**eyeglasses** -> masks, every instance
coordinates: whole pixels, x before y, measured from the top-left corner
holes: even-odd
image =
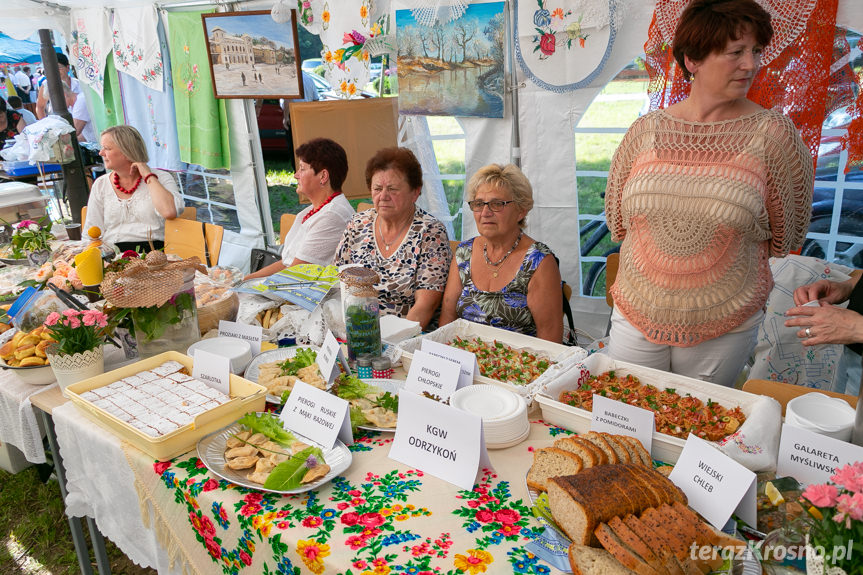
[[[514,203],[514,200],[503,201],[495,199],[488,201],[475,200],[468,202],[468,205],[473,212],[482,212],[485,206],[488,206],[492,212],[500,212],[507,204]]]

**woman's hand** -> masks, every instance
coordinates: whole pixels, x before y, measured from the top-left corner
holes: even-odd
[[[848,281],[836,282],[823,279],[816,282],[798,287],[793,293],[795,305],[801,306],[812,301],[818,300],[830,304],[836,304],[841,303],[847,300],[856,284],[858,278],[851,277]]]
[[[809,346],[824,344],[847,344],[863,342],[863,316],[854,311],[823,303],[820,307],[808,306],[800,306],[789,309],[785,314],[791,318],[785,321],[785,327],[798,327],[797,336],[802,339],[802,345]]]
[[[131,164],[130,172],[132,176],[137,171],[141,178],[145,178],[152,173],[151,169],[146,162],[135,162]]]

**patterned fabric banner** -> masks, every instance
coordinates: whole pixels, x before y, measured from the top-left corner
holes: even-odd
[[[168,55],[161,43],[157,28],[159,18],[154,5],[129,8],[115,8],[112,32],[114,62],[119,70],[136,79],[149,89],[161,92],[163,88],[163,54]]]
[[[159,75],[160,83],[158,90],[141,81],[139,76],[121,72],[120,78],[124,99],[124,112],[127,124],[134,126],[141,133],[147,146],[150,166],[170,170],[179,170],[184,168],[180,155],[175,108],[168,47],[163,27],[159,24],[157,51],[164,56],[164,66],[167,74]],[[163,63],[160,59],[160,70]]]
[[[109,127],[125,123],[121,93],[118,76],[112,59],[108,58],[105,67],[103,99],[96,97],[96,93],[86,85],[81,85],[88,102],[92,108],[92,119],[99,134]]]
[[[71,49],[71,62],[76,68],[79,81],[84,84],[88,85],[98,94],[99,98],[103,98],[103,89],[105,65],[107,57],[111,50],[111,34],[106,10],[100,7],[72,11],[72,33],[73,41]]]
[[[167,16],[169,35],[169,49],[171,56],[171,72],[174,89],[173,94],[181,161],[201,165],[209,169],[228,169],[230,165],[230,150],[228,138],[228,126],[224,102],[215,99],[212,88],[212,80],[200,12],[169,12]]]

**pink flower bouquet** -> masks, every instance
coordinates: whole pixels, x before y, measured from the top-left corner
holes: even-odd
[[[44,324],[46,329],[57,342],[56,349],[51,352],[56,355],[72,355],[95,349],[102,344],[109,331],[107,315],[97,310],[90,310],[82,311],[67,309],[61,313],[53,312],[46,317]]]
[[[831,478],[831,483],[811,485],[803,491],[802,496],[817,509],[809,509],[815,520],[810,531],[809,544],[819,555],[824,557],[825,566],[842,568],[848,575],[863,574],[863,462],[858,462],[839,468]]]

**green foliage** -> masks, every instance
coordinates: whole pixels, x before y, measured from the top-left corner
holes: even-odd
[[[278,491],[291,490],[299,487],[306,472],[314,467],[308,464],[312,457],[315,464],[324,464],[323,452],[318,447],[310,446],[276,466],[270,473],[264,484],[264,488]]]
[[[243,416],[238,422],[239,424],[247,427],[254,432],[261,433],[273,441],[281,445],[286,446],[296,440],[295,436],[284,428],[278,416],[268,413],[259,413],[250,412]]]
[[[309,348],[299,348],[294,357],[284,360],[279,366],[281,370],[281,375],[287,375],[296,376],[299,370],[314,364],[316,361],[317,352]]]
[[[131,315],[136,328],[136,337],[145,341],[152,341],[162,336],[167,325],[174,325],[183,320],[187,312],[193,312],[195,304],[192,293],[184,292],[174,296],[166,303],[161,306],[131,308]]]

